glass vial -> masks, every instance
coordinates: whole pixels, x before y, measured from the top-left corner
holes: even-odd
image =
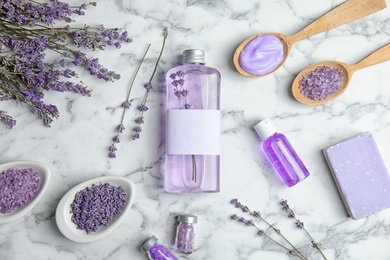
[[[166,153],[164,174],[165,190],[169,192],[219,192],[220,186],[219,182],[220,170],[220,86],[221,78],[220,74],[216,69],[205,66],[204,51],[191,49],[183,51],[183,65],[175,67],[168,71],[166,77]]]
[[[156,242],[159,240],[154,236],[151,236],[150,238],[146,240],[142,246],[141,245],[140,251],[145,254],[152,260],[178,260],[178,258],[177,258],[162,245]]]
[[[285,183],[289,187],[293,186],[302,180],[309,176],[309,172],[295,151],[286,137],[282,133],[277,133],[274,126],[269,118],[268,118],[253,126],[257,133],[263,141],[263,147],[264,151],[267,155],[273,165]]]
[[[194,224],[197,223],[197,216],[193,215],[189,215],[185,214],[186,215],[181,215],[177,216],[177,220],[179,223],[176,229],[175,248],[179,251],[185,253],[192,253],[194,250],[195,237],[195,233]]]

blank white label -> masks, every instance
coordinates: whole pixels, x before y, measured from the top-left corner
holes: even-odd
[[[220,110],[207,110],[185,109],[174,109],[172,110],[167,110],[167,117],[166,150],[167,154],[176,155],[220,155],[220,135],[221,123]]]

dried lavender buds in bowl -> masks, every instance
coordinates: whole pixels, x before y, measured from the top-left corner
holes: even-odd
[[[63,196],[58,205],[56,211],[56,222],[60,231],[64,236],[73,241],[83,243],[96,241],[110,234],[122,221],[130,209],[134,195],[134,185],[131,181],[124,177],[108,176],[88,180],[72,188]]]
[[[9,223],[22,217],[30,211],[37,203],[47,188],[50,177],[50,170],[45,166],[39,163],[24,161],[17,162],[11,162],[0,165],[0,224]]]

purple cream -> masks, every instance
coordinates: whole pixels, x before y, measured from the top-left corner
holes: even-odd
[[[277,68],[282,62],[284,58],[284,47],[281,41],[278,37],[269,34],[265,34],[256,37],[248,43],[245,46],[241,52],[239,58],[239,63],[242,69],[251,74],[259,76],[268,74]]]
[[[368,131],[357,136],[334,145],[324,150],[325,159],[326,158],[349,214],[354,219],[359,219],[375,213],[390,207],[390,177],[384,163],[380,153],[373,137]]]

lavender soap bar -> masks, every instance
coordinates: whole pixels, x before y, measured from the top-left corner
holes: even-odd
[[[366,132],[354,137],[343,141],[324,150],[324,154],[340,192],[342,198],[350,216],[354,219],[359,219],[380,211],[390,207],[390,177],[383,161],[380,153],[373,137],[370,132]]]

